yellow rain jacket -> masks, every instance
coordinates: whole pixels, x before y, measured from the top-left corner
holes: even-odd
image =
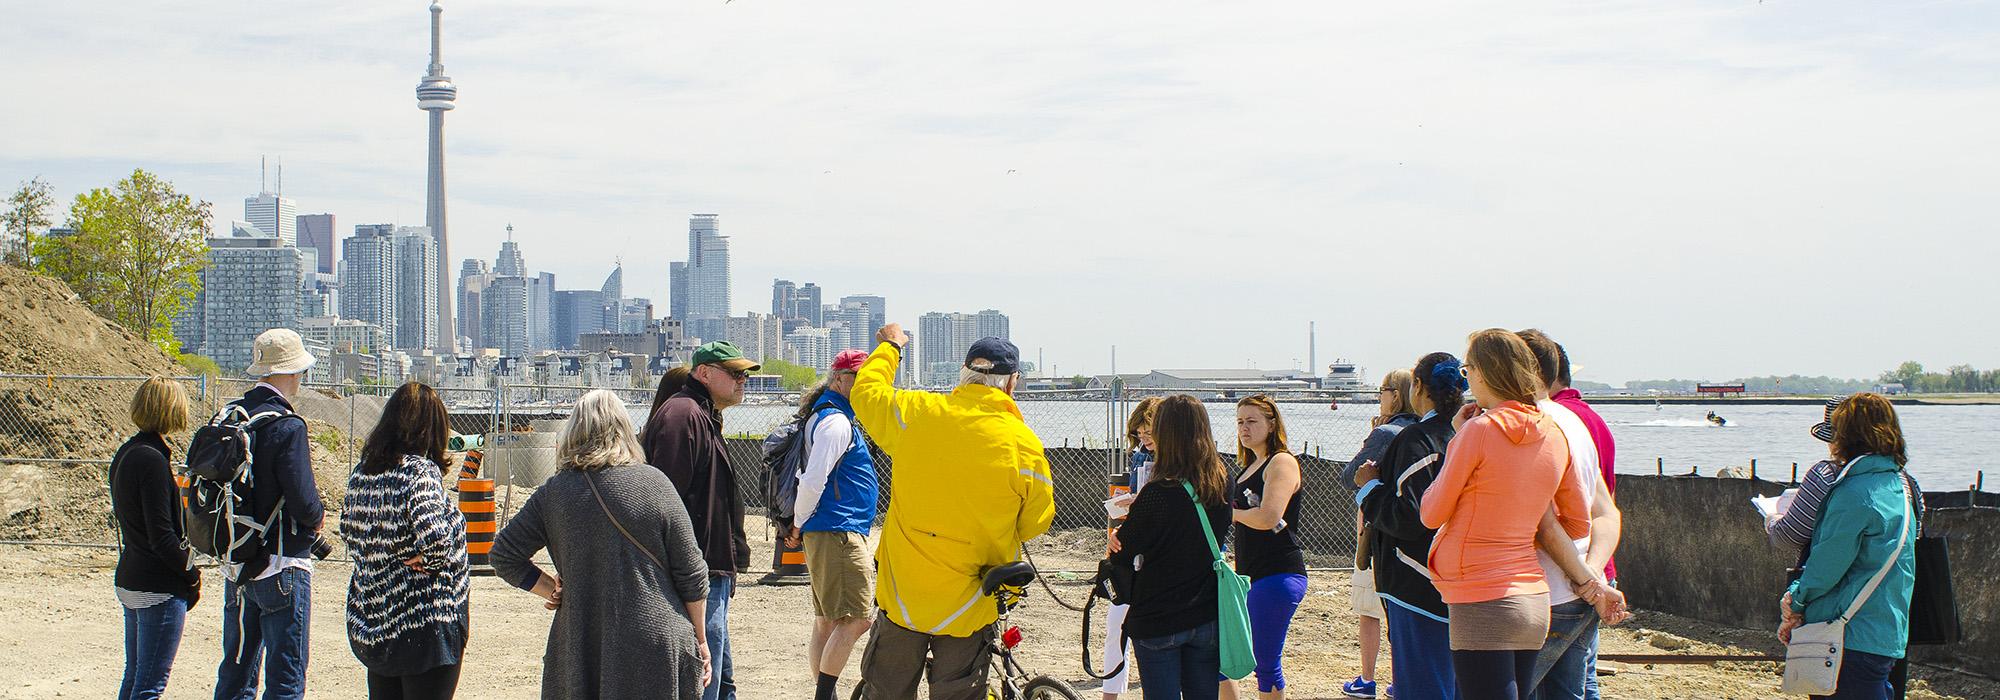
[[[1005,391],[983,386],[961,386],[948,395],[893,387],[901,353],[893,344],[881,343],[860,369],[849,399],[866,432],[892,459],[890,503],[877,551],[876,602],[893,623],[917,632],[966,638],[997,620],[993,599],[978,594],[983,569],[1017,560],[1022,542],[1047,532],[1054,514],[1053,484],[1041,441],[1029,429],[1013,399]]]

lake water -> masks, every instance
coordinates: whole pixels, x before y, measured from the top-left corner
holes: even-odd
[[[1826,456],[1826,447],[1807,432],[1823,415],[1819,405],[1718,405],[1653,406],[1649,405],[1604,405],[1595,407],[1611,427],[1617,446],[1618,473],[1654,474],[1657,459],[1663,459],[1667,474],[1684,474],[1696,465],[1704,475],[1726,466],[1747,466],[1755,458],[1762,478],[1787,480],[1793,461],[1803,468]],[[1960,490],[1972,483],[1976,470],[1988,470],[2000,482],[1994,459],[2000,455],[2000,406],[1897,406],[1910,457],[1909,469],[1929,491]],[[1294,449],[1317,453],[1329,459],[1347,459],[1365,435],[1376,407],[1362,403],[1331,411],[1325,403],[1286,403],[1281,406]],[[1101,447],[1122,435],[1123,415],[1112,416],[1102,401],[1025,401],[1020,404],[1030,425],[1048,446]],[[731,408],[725,415],[725,432],[760,434],[790,418],[792,407],[768,405]],[[1234,407],[1228,403],[1209,403],[1219,449],[1234,450]],[[1713,409],[1727,419],[1728,426],[1713,426],[1704,418]]]

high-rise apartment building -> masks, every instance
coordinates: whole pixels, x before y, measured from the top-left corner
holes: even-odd
[[[335,273],[337,232],[334,214],[328,213],[299,215],[295,217],[295,227],[297,239],[296,247],[316,251],[317,257],[315,273],[330,274]]]
[[[251,364],[253,340],[267,329],[297,326],[299,293],[273,293],[277,290],[298,290],[306,256],[276,237],[232,237],[209,238],[209,266],[202,271],[201,326],[193,352],[212,358],[225,373],[240,374]],[[184,346],[190,338],[182,338]]]
[[[687,320],[689,298],[686,262],[670,262],[669,267],[669,317],[678,320]]]
[[[342,242],[340,313],[342,317],[376,325],[393,334],[397,327],[397,274],[395,236],[396,227],[391,224],[369,224],[355,226],[354,235]]]
[[[391,342],[395,349],[416,350],[435,347],[439,344],[437,323],[439,317],[436,311],[438,276],[436,239],[427,227],[398,226],[393,235],[396,274],[394,288],[395,322]]]
[[[829,329],[812,327],[803,327],[786,334],[787,360],[822,373],[827,371],[834,353],[831,343]]]
[[[503,357],[522,357],[529,351],[528,302],[529,297],[528,278],[511,275],[494,277],[482,296],[482,320],[484,324],[482,337],[490,348],[497,349]]]
[[[963,365],[965,356],[974,342],[985,337],[996,337],[1010,339],[1010,321],[1005,315],[995,310],[988,309],[975,314],[951,312],[933,312],[925,314],[919,319],[917,356],[919,360],[918,382],[928,386],[945,386],[956,382],[959,368]]]
[[[549,349],[555,346],[552,323],[553,315],[553,297],[556,281],[553,273],[544,272],[528,277],[528,307],[527,311],[528,341],[527,350],[531,352]]]
[[[886,301],[884,297],[872,295],[850,295],[841,298],[840,305],[844,308],[851,304],[859,304],[868,310],[868,315],[865,322],[869,336],[886,323]]]
[[[745,316],[727,318],[723,339],[733,343],[748,357],[759,362],[784,359],[783,342],[784,336],[781,320],[776,317],[749,311]]]

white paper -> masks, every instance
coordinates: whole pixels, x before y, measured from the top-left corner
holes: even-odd
[[[1779,496],[1759,497],[1752,497],[1751,501],[1767,524],[1774,522],[1780,518],[1788,511],[1796,497],[1798,489],[1792,488],[1784,490]]]
[[[1118,519],[1127,517],[1130,504],[1135,500],[1133,494],[1123,494],[1107,499],[1102,502],[1109,518]]]

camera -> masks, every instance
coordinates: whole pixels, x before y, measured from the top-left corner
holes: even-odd
[[[317,560],[324,560],[332,554],[334,549],[334,545],[324,537],[316,533],[310,547],[310,553],[313,558]]]

